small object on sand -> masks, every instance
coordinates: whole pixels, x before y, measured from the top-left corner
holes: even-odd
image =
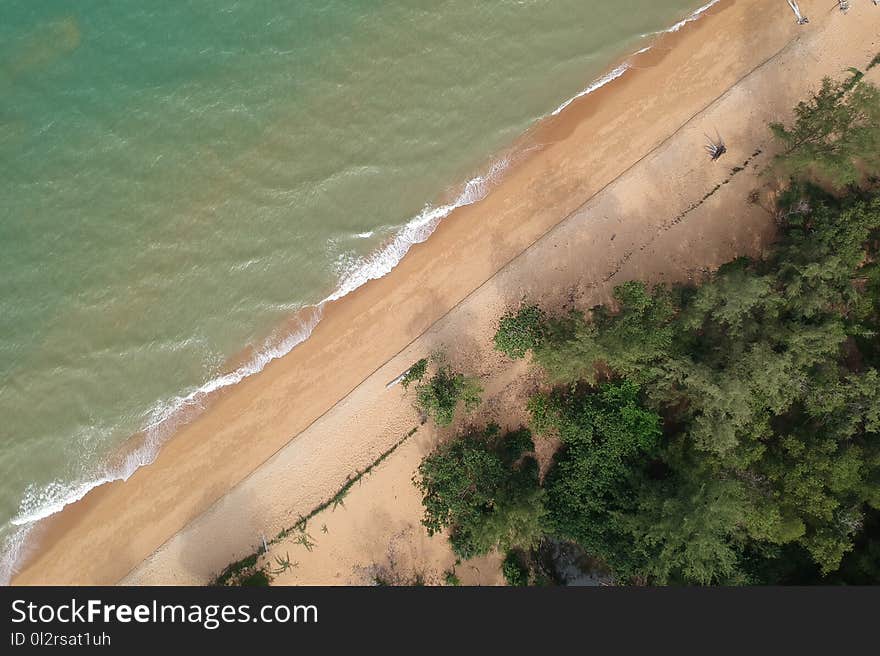
[[[706,134],[707,142],[708,142],[705,147],[712,161],[716,161],[727,152],[726,144],[716,131],[716,138],[713,139]]]
[[[801,25],[808,24],[809,22],[808,18],[802,14],[796,0],[788,0],[789,5],[795,14],[798,24]]]
[[[385,389],[389,389],[394,386],[400,383],[406,376],[409,372],[412,367],[411,367],[392,380],[386,384]]]
[[[848,0],[838,0],[838,5],[841,12],[846,13],[849,9],[850,8]],[[875,4],[876,4],[876,0],[875,0]]]

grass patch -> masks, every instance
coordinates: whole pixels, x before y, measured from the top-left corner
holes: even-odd
[[[239,586],[248,587],[268,587],[273,579],[271,577],[266,571],[261,569],[256,569],[237,581]]]
[[[228,565],[214,581],[214,585],[223,586],[237,584],[233,582],[240,580],[241,576],[249,570],[253,569],[256,564],[259,555],[259,551],[245,557]]]

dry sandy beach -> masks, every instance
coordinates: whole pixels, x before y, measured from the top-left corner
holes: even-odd
[[[443,346],[454,366],[479,376],[487,393],[472,421],[492,420],[511,428],[523,422],[521,401],[539,382],[524,363],[510,363],[490,348],[498,315],[527,296],[551,307],[588,307],[608,299],[613,286],[628,279],[681,280],[697,276],[739,254],[758,254],[773,235],[773,217],[748,197],[755,188],[769,192],[759,174],[772,154],[767,122],[789,119],[791,108],[827,75],[840,75],[849,66],[863,67],[880,49],[880,8],[865,0],[843,15],[824,0],[800,0],[811,24],[798,27],[785,0],[725,0],[675,34],[662,35],[649,52],[630,58],[633,69],[601,90],[580,99],[527,134],[517,146],[524,155],[484,201],[451,214],[425,244],[416,245],[392,273],[327,306],[311,338],[260,373],[215,396],[208,409],[169,440],[154,464],[137,471],[128,481],[104,485],[38,527],[38,546],[14,580],[18,584],[201,584],[234,561],[335,494],[342,484],[417,427],[418,431],[349,492],[344,507],[324,510],[308,524],[316,545],[311,551],[289,540],[273,547],[268,557],[287,554],[299,565],[275,580],[282,584],[369,583],[378,568],[421,572],[429,582],[439,582],[454,560],[441,535],[429,539],[420,527],[421,503],[411,480],[420,459],[444,433],[420,421],[403,389],[385,386],[418,359]],[[465,583],[499,583],[497,568],[489,560],[461,565],[457,573]],[[720,131],[730,150],[720,161],[711,164],[703,151],[706,135]]]

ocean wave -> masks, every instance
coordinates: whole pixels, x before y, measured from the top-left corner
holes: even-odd
[[[174,397],[155,406],[149,411],[142,430],[143,438],[135,449],[128,452],[119,460],[105,466],[98,475],[89,480],[72,483],[57,481],[40,488],[27,490],[21,503],[19,513],[9,521],[14,526],[23,526],[45,518],[80,500],[91,490],[106,483],[127,479],[139,468],[153,462],[160,446],[187,415],[202,408],[205,400],[216,391],[236,384],[265,368],[271,361],[281,358],[309,337],[320,319],[322,312],[322,305],[305,307],[301,312],[302,322],[298,328],[277,339],[271,340],[243,365],[230,372],[211,379],[186,394]]]
[[[425,241],[437,227],[442,219],[446,217],[456,209],[475,203],[483,199],[509,164],[509,158],[501,158],[495,162],[485,174],[476,176],[467,182],[453,202],[438,206],[427,205],[421,212],[402,227],[387,244],[371,255],[343,269],[340,285],[321,302],[323,303],[335,301],[351,293],[369,281],[383,277],[389,273],[402,259],[413,245]]]
[[[17,565],[36,548],[36,542],[31,535],[37,526],[32,524],[27,526],[18,528],[4,539],[4,547],[3,552],[0,556],[0,585],[8,585],[17,571]]]
[[[21,502],[18,514],[8,522],[17,529],[4,539],[3,553],[0,557],[0,585],[7,584],[16,571],[16,566],[24,554],[28,536],[35,523],[60,511],[83,498],[92,490],[104,484],[127,480],[138,468],[153,463],[162,444],[184,420],[196,414],[203,406],[204,401],[214,392],[233,385],[262,370],[272,361],[283,357],[308,338],[321,318],[323,304],[305,307],[300,311],[301,323],[297,329],[271,339],[244,364],[230,372],[214,378],[187,393],[157,404],[148,412],[142,431],[142,438],[136,447],[119,459],[107,463],[87,480],[71,482],[56,481],[47,485],[28,489]]]
[[[555,116],[559,114],[577,99],[589,95],[613,81],[619,78],[632,68],[632,64],[627,61],[622,64],[592,83],[586,88],[560,104],[550,115]],[[662,34],[678,32],[684,26],[699,19],[703,14],[722,0],[711,0],[688,16],[667,29],[652,33],[642,35],[642,39]],[[630,57],[634,57],[648,52],[653,47],[649,45],[633,53]]]
[[[510,160],[502,158],[495,162],[485,174],[476,176],[467,182],[452,203],[436,206],[428,206],[396,232],[390,241],[372,255],[349,265],[340,275],[340,282],[333,292],[317,304],[301,308],[302,324],[295,330],[270,340],[246,363],[230,372],[211,379],[195,389],[157,404],[148,412],[141,432],[142,438],[136,448],[126,453],[122,459],[106,465],[88,480],[73,482],[57,481],[27,490],[20,504],[19,513],[8,522],[19,529],[6,538],[0,564],[0,584],[7,584],[15,572],[16,563],[20,562],[30,529],[38,522],[81,500],[92,490],[104,484],[127,480],[138,469],[154,461],[162,445],[178,426],[201,410],[209,396],[221,389],[232,386],[261,371],[272,361],[283,357],[308,338],[319,322],[326,304],[344,297],[369,281],[387,275],[401,260],[413,245],[425,241],[444,218],[456,209],[477,202],[485,197],[507,167]]]
[[[710,0],[710,1],[696,10],[686,18],[664,31],[667,33],[671,33],[676,32],[686,25],[699,19],[702,15],[704,13],[720,2],[722,0]]]
[[[577,99],[590,94],[603,87],[614,80],[622,76],[632,66],[628,63],[624,63],[594,82],[582,91],[568,99],[556,108],[550,115],[555,116],[559,114]]]

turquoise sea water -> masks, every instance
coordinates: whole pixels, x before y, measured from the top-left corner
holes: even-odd
[[[469,202],[484,194],[505,147],[527,128],[608,71],[614,59],[647,45],[650,33],[668,28],[707,0],[313,0],[109,1],[5,0],[0,25],[0,398],[0,538],[7,540],[2,576],[31,521],[62,507],[99,481],[125,475],[151,458],[176,408],[199,404],[199,391],[233,382],[289,348],[308,331],[280,327],[297,309],[346,292],[370,277],[382,275],[456,203]],[[152,438],[125,464],[107,459],[126,439],[149,425]],[[231,375],[223,364],[250,345],[258,355]]]

